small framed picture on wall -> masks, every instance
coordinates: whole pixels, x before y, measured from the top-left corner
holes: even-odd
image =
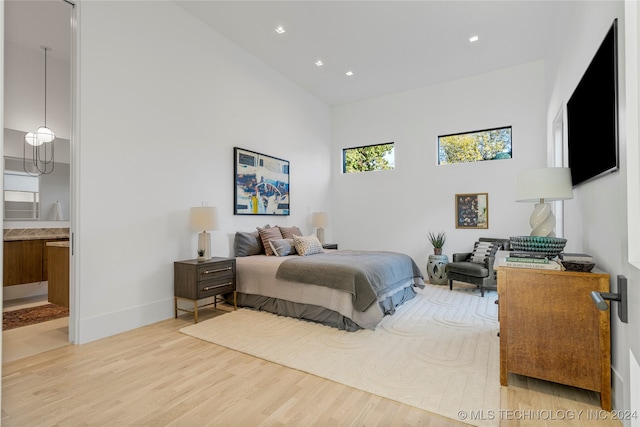
[[[456,228],[463,229],[488,229],[488,193],[473,193],[471,194],[455,194],[455,201]]]

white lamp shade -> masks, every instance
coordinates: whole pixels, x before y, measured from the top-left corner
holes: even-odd
[[[520,202],[539,203],[542,199],[546,202],[572,199],[572,182],[569,168],[552,167],[550,168],[544,168],[528,170],[519,172],[516,179],[516,201]]]
[[[312,214],[312,226],[322,228],[328,225],[328,217],[327,213],[323,212],[316,212]]]
[[[42,141],[37,138],[37,134],[32,132],[30,132],[25,135],[25,141],[29,144],[33,146],[38,146],[42,145],[43,141]]]
[[[192,207],[190,210],[190,218],[191,226],[194,231],[200,231],[217,230],[218,226],[218,221],[217,208],[213,207]]]
[[[42,126],[37,129],[36,133],[37,139],[40,143],[39,145],[43,143],[48,143],[54,140],[55,136],[54,132],[50,129],[44,126]]]

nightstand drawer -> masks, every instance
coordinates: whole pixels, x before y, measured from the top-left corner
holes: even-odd
[[[207,298],[208,297],[223,294],[221,293],[233,292],[235,289],[235,281],[233,275],[228,277],[216,278],[215,280],[211,280],[200,282],[198,284],[198,292],[197,299]]]
[[[213,278],[230,277],[234,276],[234,261],[229,261],[227,262],[220,262],[213,264],[198,266],[197,273],[198,281],[205,280],[209,280]]]

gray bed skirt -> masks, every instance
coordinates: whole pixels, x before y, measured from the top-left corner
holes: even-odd
[[[363,328],[357,324],[351,319],[346,317],[335,311],[319,306],[292,302],[280,299],[250,294],[246,294],[237,292],[237,305],[240,307],[245,307],[281,315],[319,323],[346,331],[353,332]],[[416,292],[412,286],[408,286],[379,302],[380,307],[385,314],[393,315],[397,307],[416,296]]]

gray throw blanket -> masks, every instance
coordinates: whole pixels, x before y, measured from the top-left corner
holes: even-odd
[[[341,250],[314,255],[295,257],[286,260],[279,266],[276,276],[279,279],[324,286],[345,291],[352,294],[354,308],[358,311],[364,311],[381,296],[408,280],[413,279],[416,286],[424,287],[423,276],[420,270],[412,258],[405,254],[393,252],[381,252]]]

